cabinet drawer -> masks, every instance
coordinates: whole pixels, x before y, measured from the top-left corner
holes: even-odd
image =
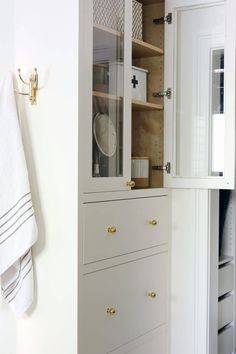
[[[233,321],[233,296],[231,295],[229,296],[228,296],[219,301],[218,306],[218,330],[225,326],[231,322]]]
[[[233,351],[233,327],[231,326],[221,332],[218,336],[218,354],[231,354]]]
[[[168,344],[167,331],[165,327],[166,326],[164,326],[152,331],[145,335],[140,337],[137,339],[131,342],[126,345],[119,348],[114,351],[113,351],[108,354],[156,354],[158,353],[163,354],[167,354],[168,352]]]
[[[219,269],[218,278],[219,289],[218,294],[219,297],[233,290],[234,284],[234,268],[233,264],[229,264]]]
[[[85,300],[84,305],[85,313],[84,318],[86,350],[86,354],[105,354],[163,324],[167,322],[167,288],[168,278],[167,274],[168,258],[168,253],[163,253],[104,270],[89,274],[84,276],[84,295]],[[116,311],[114,315],[106,313],[108,308]],[[150,293],[155,292],[152,297]]]
[[[127,200],[108,202],[93,203],[84,205],[84,264],[109,258],[160,245],[168,242],[168,197],[157,197],[155,198],[148,198]]]

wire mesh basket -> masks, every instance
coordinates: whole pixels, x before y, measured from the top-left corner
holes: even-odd
[[[107,27],[120,32],[124,32],[124,0],[93,0],[93,9],[94,23]],[[143,39],[143,33],[142,35],[143,30],[142,17],[142,4],[135,0],[133,0],[132,3],[133,12],[132,33],[133,38],[141,40]]]

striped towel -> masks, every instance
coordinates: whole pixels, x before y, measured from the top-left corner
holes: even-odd
[[[19,126],[15,101],[12,76],[8,74],[0,81],[0,266],[1,286],[3,297],[19,318],[29,307],[33,300],[33,268],[31,252],[31,247],[37,239],[37,228],[35,220],[31,197],[26,164]]]

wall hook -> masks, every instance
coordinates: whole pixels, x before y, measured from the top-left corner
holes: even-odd
[[[28,93],[22,92],[16,92],[21,95],[25,95],[29,96],[29,99],[32,105],[36,105],[37,104],[37,100],[38,82],[38,75],[37,68],[34,68],[34,72],[30,75],[29,80],[28,82],[24,80],[21,74],[21,70],[19,67],[18,71],[18,75],[23,84],[29,86],[29,91]]]

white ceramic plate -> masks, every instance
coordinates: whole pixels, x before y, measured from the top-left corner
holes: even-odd
[[[114,155],[116,151],[117,146],[116,131],[113,123],[109,116],[106,114],[101,113],[97,113],[95,116],[94,120],[93,131],[95,139],[96,142],[99,149],[105,156],[110,157]]]

